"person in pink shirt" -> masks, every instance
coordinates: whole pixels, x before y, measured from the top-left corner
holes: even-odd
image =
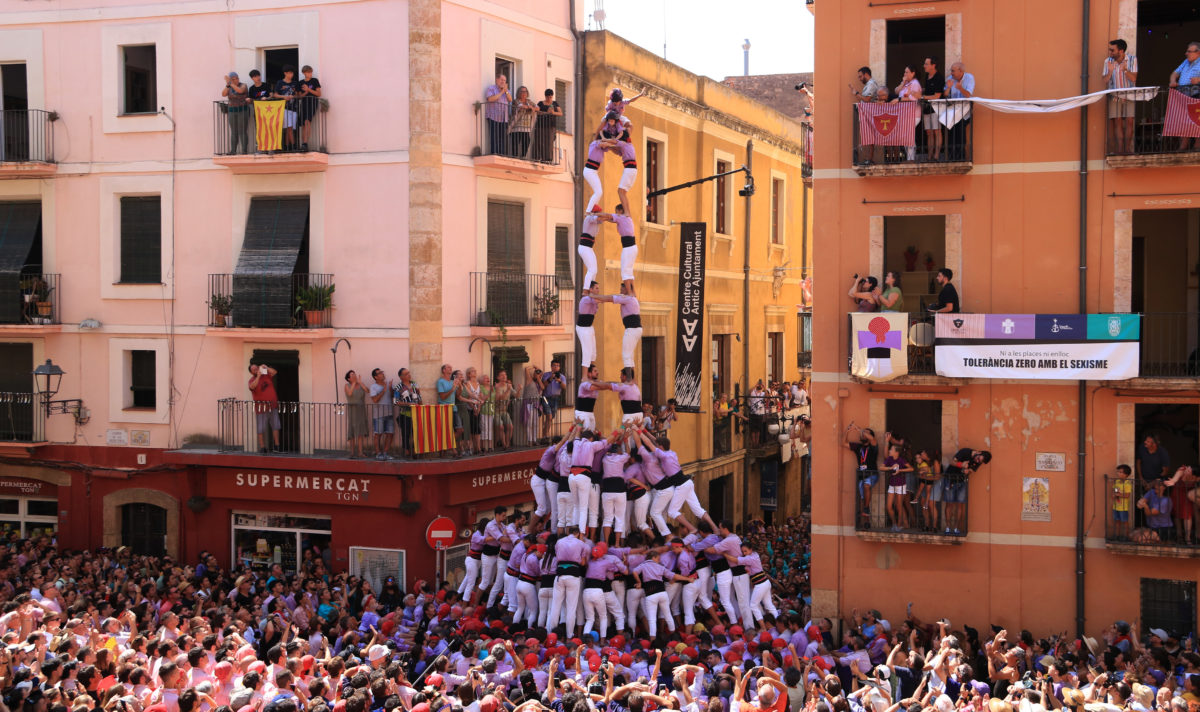
[[[622,426],[636,428],[643,422],[641,395],[640,389],[634,380],[634,371],[632,367],[624,367],[620,373],[620,383],[611,383],[611,390],[619,396],[622,412]]]
[[[579,385],[575,405],[575,421],[585,430],[594,430],[596,426],[594,411],[599,390],[611,390],[613,384],[599,380],[598,368],[593,364],[588,364],[584,376]]]
[[[623,282],[620,289],[620,293],[615,295],[600,295],[595,297],[595,301],[616,303],[620,308],[624,330],[621,348],[623,367],[632,369],[635,365],[635,351],[642,337],[643,331],[640,315],[640,304],[634,293],[632,278],[627,282]]]
[[[590,293],[598,284],[594,281],[585,281],[586,289],[578,304],[575,330],[580,343],[581,359],[581,365],[585,368],[594,367],[597,355],[594,321],[598,308],[598,299]]]
[[[606,220],[603,213],[595,212],[589,212],[582,221],[577,251],[585,267],[585,273],[583,281],[583,293],[588,294],[598,272],[597,260],[594,248],[595,242],[598,237],[603,224]]]

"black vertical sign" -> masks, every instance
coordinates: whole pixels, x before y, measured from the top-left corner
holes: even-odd
[[[696,223],[682,223],[678,282],[679,286],[678,303],[678,315],[674,396],[677,402],[677,410],[684,412],[700,412],[704,342],[703,336],[704,286],[706,248],[706,223]]]

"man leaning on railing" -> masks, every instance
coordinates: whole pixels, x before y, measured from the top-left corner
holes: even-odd
[[[948,108],[959,117],[950,128],[948,134],[948,160],[953,161],[966,161],[971,154],[969,144],[969,128],[972,117],[970,101],[963,101]],[[950,70],[950,76],[946,81],[947,98],[963,100],[973,98],[975,89],[975,78],[973,74],[966,72],[962,62],[954,62]]]

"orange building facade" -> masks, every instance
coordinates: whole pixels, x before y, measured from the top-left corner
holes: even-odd
[[[942,616],[977,627],[995,623],[1040,634],[1068,629],[1096,635],[1118,618],[1185,632],[1196,630],[1200,547],[1182,519],[1200,514],[1186,497],[1152,542],[1136,481],[1129,496],[1130,522],[1119,522],[1122,487],[1111,479],[1122,462],[1135,468],[1141,442],[1154,435],[1169,455],[1168,473],[1200,459],[1200,275],[1200,142],[1162,136],[1171,73],[1183,61],[1188,41],[1200,41],[1200,24],[1188,2],[980,0],[869,3],[865,0],[816,0],[816,72],[814,193],[813,514],[813,613],[834,618],[855,609],[876,608],[895,622],[909,601],[923,620]],[[950,268],[964,314],[1142,314],[1136,375],[1122,380],[1057,380],[956,378],[938,375],[928,306],[937,302],[936,269]],[[880,85],[897,90],[907,64],[922,78],[925,57],[936,56],[940,73],[959,61],[975,80],[975,96],[1015,100],[1066,98],[1108,88],[1103,72],[1110,39],[1123,38],[1140,65],[1135,85],[1160,88],[1157,94],[1113,108],[1109,99],[1059,113],[1020,115],[973,106],[969,121],[928,134],[918,124],[916,148],[859,146],[856,71],[867,65]],[[864,504],[858,485],[858,460],[845,443],[858,427],[875,429],[882,468],[885,431],[900,433],[914,451],[929,449],[945,465],[960,447],[990,451],[992,460],[967,478],[964,516],[958,533],[945,533],[946,502],[928,502],[939,518],[933,528],[921,503],[898,505],[908,525],[895,532],[884,499],[886,472]],[[854,274],[882,277],[887,270],[899,273],[907,317],[906,376],[876,383],[850,375],[849,289]],[[1110,122],[1110,110],[1129,115]]]

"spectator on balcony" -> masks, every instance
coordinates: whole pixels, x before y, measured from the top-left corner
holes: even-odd
[[[301,69],[304,79],[299,82],[298,117],[300,125],[300,149],[307,152],[310,135],[312,121],[319,109],[320,99],[322,92],[321,83],[313,74],[313,68],[309,65],[304,65]]]
[[[1134,483],[1130,466],[1124,464],[1116,466],[1116,475],[1112,480],[1111,490],[1112,494],[1111,505],[1113,521],[1113,537],[1119,540],[1128,540],[1130,532],[1130,516]]]
[[[517,89],[516,97],[511,106],[512,115],[508,126],[510,145],[510,155],[523,159],[530,159],[531,136],[537,113],[537,104],[530,99],[528,87],[522,86]]]
[[[252,69],[249,74],[251,80],[251,84],[247,86],[247,99],[250,101],[248,125],[251,136],[250,141],[254,141],[257,134],[256,125],[256,120],[253,109],[253,102],[270,100],[272,89],[270,85],[263,83],[261,73],[258,69]]]
[[[1154,479],[1150,484],[1150,489],[1137,503],[1137,507],[1143,511],[1146,517],[1146,526],[1153,531],[1160,541],[1167,541],[1173,534],[1172,516],[1172,502],[1170,497],[1166,492],[1166,487],[1164,479]]]
[[[927,307],[930,312],[941,313],[961,313],[959,296],[955,287],[951,282],[954,273],[948,268],[940,268],[935,276],[935,282],[940,287],[937,301]]]
[[[901,289],[901,278],[899,273],[893,270],[885,271],[884,282],[884,287],[881,292],[877,289],[873,291],[874,297],[879,307],[879,311],[888,312],[904,312],[904,301]]]
[[[299,85],[295,78],[295,67],[291,65],[284,65],[283,70],[283,78],[277,81],[272,92],[272,98],[286,100],[284,110],[284,150],[294,150],[296,146],[296,132],[298,120],[296,98],[299,93]]]
[[[877,279],[873,275],[860,278],[858,274],[854,274],[851,287],[848,291],[848,296],[855,302],[857,312],[874,312],[879,310],[878,304],[875,293],[878,285]]]
[[[419,387],[412,379],[411,370],[403,367],[398,370],[398,381],[393,385],[392,392],[393,403],[397,406],[397,414],[396,418],[399,434],[399,446],[402,456],[411,457],[414,453],[414,415],[412,406],[422,404],[422,397]]]
[[[468,454],[473,454],[481,452],[481,420],[482,398],[477,369],[470,366],[466,371],[465,377],[460,380],[457,395],[457,405],[463,425],[465,437],[469,440]]]
[[[886,507],[892,522],[892,531],[897,532],[909,526],[907,501],[909,497],[907,482],[907,475],[915,470],[901,454],[901,445],[893,441],[888,444],[887,455],[884,460],[883,467],[888,476],[887,502]]]
[[[371,405],[373,433],[376,453],[375,457],[379,460],[387,460],[391,458],[388,453],[394,433],[394,420],[391,414],[391,404],[383,400],[385,395],[389,395],[392,390],[392,380],[385,380],[385,372],[379,368],[374,368],[371,374],[373,381],[369,387],[367,397]]]
[[[248,382],[248,387],[252,394],[256,419],[256,426],[260,453],[268,452],[266,432],[269,428],[272,433],[273,451],[280,452],[280,435],[281,425],[279,415],[279,403],[274,381],[277,370],[265,364],[256,364],[252,362],[249,367],[251,377]]]
[[[534,145],[533,160],[544,162],[554,162],[554,140],[557,130],[559,117],[564,115],[563,110],[555,99],[554,89],[546,89],[544,93],[544,100],[537,103],[537,117],[534,134]]]
[[[551,425],[554,421],[561,403],[562,396],[567,386],[568,378],[561,372],[562,366],[561,361],[554,359],[551,363],[551,370],[541,374],[542,392],[545,401],[542,414],[542,438],[547,440],[550,436]]]
[[[479,375],[479,390],[481,401],[480,412],[481,452],[490,452],[494,450],[495,403],[494,392],[490,377],[486,373]]]
[[[965,518],[968,489],[967,482],[970,476],[976,473],[981,466],[990,462],[991,458],[990,452],[961,448],[954,456],[950,464],[945,470],[943,490],[943,500],[945,504],[945,535],[962,536],[962,530],[966,525]]]
[[[1128,154],[1133,152],[1133,141],[1135,104],[1132,100],[1120,95],[1109,96],[1108,108],[1109,133],[1108,131],[1108,153],[1121,153]],[[1122,89],[1136,86],[1138,67],[1137,58],[1132,54],[1127,53],[1127,42],[1119,38],[1108,42],[1108,55],[1104,60],[1102,75],[1106,80],[1106,89]]]
[[[878,480],[878,447],[874,431],[870,428],[862,429],[852,422],[847,429],[847,444],[856,457],[856,486],[859,494],[860,516],[866,523],[870,521],[870,506],[872,489]]]
[[[867,103],[874,102],[878,93],[879,88],[879,83],[873,78],[871,69],[867,66],[862,66],[857,72],[857,79],[861,85],[861,89],[856,89],[852,86],[850,87],[852,96],[854,101]]]
[[[963,101],[958,105],[951,106],[957,120],[948,131],[948,145],[949,161],[965,161],[970,153],[968,145],[969,127],[972,117],[971,102]],[[954,62],[950,70],[950,76],[946,81],[946,98],[962,100],[974,98],[975,80],[973,74],[965,72],[963,62]]]
[[[1165,480],[1171,476],[1171,460],[1168,451],[1161,444],[1158,436],[1152,433],[1147,433],[1138,449],[1137,456],[1135,461],[1138,489],[1147,490],[1150,482],[1156,479],[1161,479]]]
[[[1191,97],[1200,97],[1200,41],[1189,43],[1186,48],[1184,61],[1170,74],[1169,86]]]
[[[452,420],[458,446],[456,455],[460,455],[465,447],[463,436],[463,424],[456,405],[456,397],[460,380],[455,374],[450,364],[443,364],[441,371],[441,377],[436,381],[437,399],[438,405],[452,405]]]
[[[1180,543],[1187,544],[1193,543],[1193,526],[1197,483],[1200,479],[1193,473],[1193,469],[1189,466],[1181,466],[1175,472],[1165,483],[1170,489],[1172,498],[1173,508],[1176,513],[1175,522],[1177,536]]]
[[[904,68],[901,82],[895,89],[890,102],[895,103],[907,101],[919,101],[922,96],[923,87],[917,76],[914,65],[908,64]],[[911,161],[915,159],[915,146],[908,146],[906,150],[907,160]],[[890,161],[896,156],[889,156]]]
[[[485,90],[485,103],[484,112],[488,131],[489,153],[496,155],[506,155],[507,151],[508,124],[510,115],[510,109],[513,99],[508,87],[507,78],[504,74],[497,74],[496,83]]]
[[[525,384],[521,393],[522,421],[525,427],[525,444],[534,444],[538,439],[538,427],[545,401],[542,393],[544,388],[541,378],[543,373],[541,369],[527,365],[525,369]]]
[[[508,377],[508,373],[501,369],[496,375],[493,393],[495,414],[494,419],[494,425],[499,449],[506,450],[512,446],[513,428],[513,422],[511,410],[511,402],[514,395],[514,388]]]
[[[365,399],[367,394],[367,390],[354,370],[349,370],[344,376],[346,382],[344,389],[347,400],[347,449],[349,458],[365,457],[365,442],[370,434]]]
[[[942,469],[940,459],[940,453],[935,449],[926,448],[919,451],[915,458],[915,465],[918,481],[917,499],[921,508],[921,516],[926,531],[936,532],[938,528],[938,507],[943,498]]]
[[[760,378],[750,392],[748,398],[751,437],[752,445],[756,446],[762,441],[765,425],[765,420],[768,404],[768,393],[761,378]]]
[[[937,161],[942,159],[941,152],[943,140],[942,128],[938,114],[928,101],[942,98],[945,91],[946,82],[938,66],[938,58],[934,56],[925,57],[923,68],[924,72],[922,92],[922,122],[925,132],[927,156],[928,160]]]
[[[227,118],[229,129],[229,154],[240,154],[248,152],[248,118],[249,114],[248,87],[240,81],[237,72],[230,72],[225,78],[225,87],[222,91],[222,96],[227,99]]]

